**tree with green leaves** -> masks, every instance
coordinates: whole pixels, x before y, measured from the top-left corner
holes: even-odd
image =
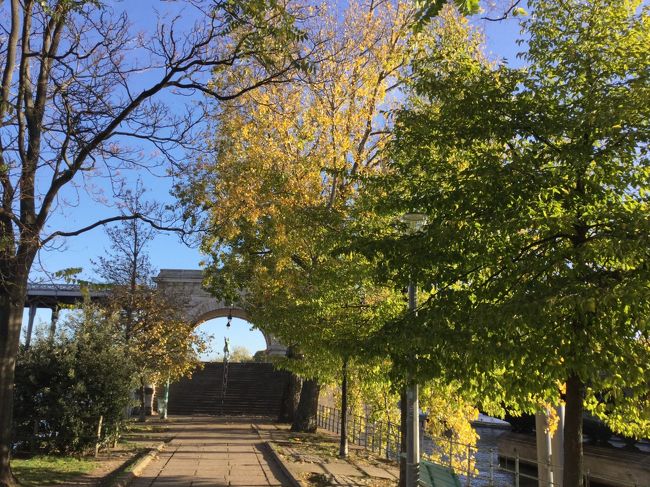
[[[389,174],[375,182],[374,207],[389,216],[415,210],[427,214],[428,223],[418,235],[375,241],[389,268],[412,268],[428,296],[416,315],[384,329],[377,339],[391,342],[403,357],[416,357],[415,372],[421,377],[442,377],[461,384],[485,407],[497,405],[530,412],[545,404],[566,403],[564,486],[582,486],[582,417],[585,410],[605,420],[613,429],[627,435],[650,435],[650,349],[649,342],[650,290],[649,243],[650,229],[648,144],[650,140],[650,27],[648,6],[638,1],[568,1],[530,0],[531,15],[524,23],[524,67],[517,69],[489,61],[483,53],[481,37],[458,15],[448,12],[430,26],[430,40],[417,46],[427,54],[413,63],[407,105],[397,117]]]
[[[85,303],[83,309],[67,316],[61,324],[59,333],[53,337],[38,336],[29,348],[21,347],[15,381],[14,443],[20,451],[28,452],[68,454],[85,454],[99,443],[106,443],[117,438],[125,419],[124,410],[131,405],[131,393],[134,382],[133,365],[128,358],[126,343],[117,325],[119,317],[89,303]]]

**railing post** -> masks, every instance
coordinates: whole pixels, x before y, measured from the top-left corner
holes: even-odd
[[[468,445],[467,450],[467,480],[466,485],[469,487],[471,484],[471,447],[472,446]]]
[[[518,451],[515,450],[515,487],[519,487],[520,481],[520,464]]]
[[[364,420],[365,425],[364,423],[365,429],[364,427],[365,435],[364,446],[367,450],[368,446],[368,434],[369,430],[368,425],[368,420],[367,415]]]
[[[387,435],[386,456],[386,460],[390,460],[391,439],[391,423],[392,422],[388,421],[387,428]]]
[[[494,449],[490,447],[489,455],[490,453],[490,462],[489,469],[490,467],[489,476],[490,474],[489,481],[489,485],[492,486],[494,485]]]
[[[452,439],[450,436],[449,441],[449,467],[452,468],[453,468],[453,464],[452,460],[453,456],[453,446]]]

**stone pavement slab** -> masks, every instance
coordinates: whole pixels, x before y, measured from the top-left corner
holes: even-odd
[[[288,486],[289,482],[267,452],[259,435],[251,429],[251,420],[246,418],[186,417],[172,417],[169,426],[175,437],[166,448],[141,474],[130,487],[251,487]],[[255,422],[259,425],[259,418],[255,418]]]
[[[330,462],[322,464],[323,468],[329,473],[333,475],[339,475],[348,477],[350,476],[355,477],[365,475],[354,466],[347,462],[342,462],[338,461],[336,462]]]
[[[321,455],[317,454],[320,448],[329,441],[322,432],[312,436],[292,433],[283,425],[275,425],[271,428],[258,425],[254,425],[262,439],[266,439],[270,449],[284,468],[285,472],[294,478],[296,484],[305,485],[305,479],[329,485],[351,487],[379,487],[395,486],[398,482],[399,472],[396,466],[371,458],[361,458],[339,459],[325,452]],[[338,437],[329,434],[331,440],[338,445]],[[310,448],[310,440],[314,436],[315,443],[311,446],[316,448]]]
[[[372,477],[393,480],[398,480],[398,476],[394,475],[391,471],[385,468],[381,468],[370,465],[356,465],[360,470],[368,476]]]

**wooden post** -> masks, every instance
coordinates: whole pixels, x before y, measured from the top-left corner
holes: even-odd
[[[97,457],[100,448],[101,440],[101,436],[103,419],[103,415],[99,418],[97,430],[95,451],[94,456]]]
[[[40,421],[37,419],[35,419],[33,425],[33,440],[31,443],[31,448],[30,448],[32,453],[35,454],[37,453],[37,449],[36,447],[38,440],[39,429],[39,425]]]

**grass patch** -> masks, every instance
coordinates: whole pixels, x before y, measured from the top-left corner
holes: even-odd
[[[75,477],[88,473],[97,467],[98,463],[91,459],[71,457],[45,456],[37,456],[27,459],[13,459],[11,463],[11,467],[14,474],[24,486],[29,487],[50,484],[63,483]]]

